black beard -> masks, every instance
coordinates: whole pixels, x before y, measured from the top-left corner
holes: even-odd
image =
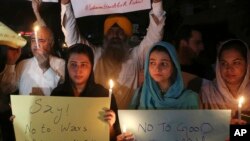
[[[127,61],[128,51],[127,42],[122,40],[118,38],[112,38],[114,39],[106,40],[104,42],[104,52],[102,56],[105,59],[112,60],[112,62],[121,63],[123,63],[126,59]]]

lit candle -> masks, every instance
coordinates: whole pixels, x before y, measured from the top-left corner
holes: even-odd
[[[113,80],[110,80],[109,83],[110,87],[109,92],[109,97],[111,98],[112,93],[112,89],[114,85]]]
[[[244,102],[244,98],[245,97],[241,96],[238,101],[239,101],[238,106],[238,119],[242,120],[241,119],[241,113],[242,103]]]
[[[125,124],[123,127],[122,134],[123,138],[125,138],[126,128]]]
[[[39,26],[35,26],[34,29],[35,39],[37,48],[39,48],[38,37],[37,38],[37,33],[39,29]]]
[[[67,48],[67,44],[65,43],[63,43],[62,46],[63,48]]]
[[[126,126],[124,124],[122,133],[125,133],[126,131]]]

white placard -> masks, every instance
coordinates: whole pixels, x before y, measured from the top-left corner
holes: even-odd
[[[109,140],[109,126],[103,117],[104,113],[104,108],[108,108],[110,105],[110,99],[107,97],[68,97],[46,96],[15,95],[11,95],[11,103],[13,115],[15,115],[14,124],[15,135],[17,141],[105,141]]]
[[[132,132],[135,135],[136,141],[189,141],[225,141],[225,139],[229,137],[229,125],[231,114],[231,110],[120,110],[118,111],[121,129],[123,131],[126,127],[126,131]]]
[[[99,15],[117,13],[124,13],[129,12],[142,10],[151,8],[151,1],[149,0],[71,0],[71,1],[76,19],[77,18],[92,15]]]

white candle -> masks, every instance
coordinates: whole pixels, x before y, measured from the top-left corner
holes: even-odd
[[[34,29],[35,39],[37,48],[39,48],[38,37],[37,38],[37,33],[39,29],[39,26],[35,26]]]
[[[126,126],[124,124],[122,132],[123,133],[127,132],[126,131]]]
[[[126,128],[125,124],[123,127],[122,134],[123,138],[125,138]]]
[[[241,111],[242,105],[244,101],[244,97],[242,96],[241,96],[238,101],[239,101],[238,106],[238,119],[242,120],[241,119]]]
[[[113,80],[110,80],[109,83],[110,86],[109,91],[109,97],[111,98],[112,93],[112,89],[114,85]]]

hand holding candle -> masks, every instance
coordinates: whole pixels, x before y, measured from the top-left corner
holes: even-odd
[[[124,124],[122,132],[123,133],[127,132],[126,131],[126,126]]]
[[[39,26],[35,26],[34,29],[35,39],[37,48],[39,48],[38,37],[37,38],[37,33],[39,29]]]
[[[124,124],[122,128],[122,133],[121,134],[117,136],[117,141],[135,141],[136,140],[134,134],[130,133],[132,132],[127,131],[127,128]]]
[[[110,87],[109,92],[109,97],[111,98],[112,93],[112,89],[114,85],[113,80],[110,79],[109,83]]]
[[[125,136],[126,130],[126,126],[124,124],[122,131],[123,139]]]
[[[242,120],[241,119],[241,111],[242,105],[244,101],[244,97],[242,96],[241,96],[238,101],[239,101],[238,104],[238,119]]]

